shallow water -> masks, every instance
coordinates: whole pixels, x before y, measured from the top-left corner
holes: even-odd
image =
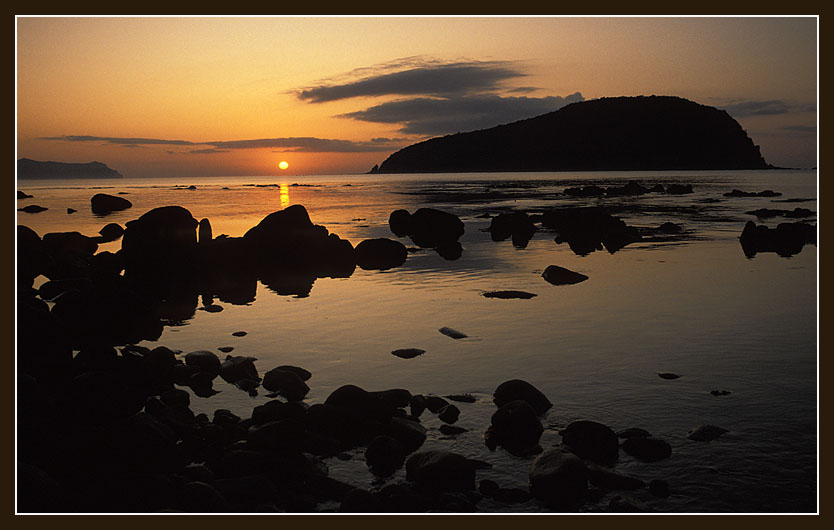
[[[747,219],[774,226],[784,218],[761,220],[746,212],[760,208],[817,210],[816,172],[805,171],[736,172],[487,174],[204,179],[200,181],[124,179],[109,181],[19,181],[18,188],[34,196],[16,204],[38,204],[50,209],[37,215],[18,212],[18,221],[39,233],[76,230],[94,236],[105,223],[124,223],[159,205],[178,204],[190,210],[196,219],[209,218],[215,235],[240,236],[270,213],[292,204],[304,204],[312,220],[354,244],[371,237],[394,237],[386,222],[392,210],[433,206],[459,215],[466,224],[462,258],[448,262],[431,250],[414,251],[402,267],[383,272],[357,269],[349,279],[317,279],[308,298],[280,296],[259,283],[254,303],[238,306],[216,300],[223,312],[196,311],[183,325],[167,327],[158,341],[145,343],[186,351],[234,346],[233,355],[253,355],[262,374],[280,364],[300,365],[313,373],[306,403],[322,402],[337,387],[350,383],[372,391],[399,387],[421,394],[473,394],[477,403],[457,403],[462,415],[456,425],[470,430],[449,440],[438,431],[441,422],[427,410],[421,418],[430,435],[423,448],[445,448],[494,464],[492,469],[478,472],[477,479],[492,478],[504,487],[525,487],[531,458],[516,458],[500,449],[490,453],[482,439],[493,411],[492,392],[501,382],[518,377],[534,384],[555,404],[544,419],[543,448],[560,442],[557,430],[577,419],[596,420],[617,430],[638,426],[673,445],[672,457],[657,463],[641,463],[622,452],[617,469],[647,481],[658,477],[670,482],[671,497],[655,499],[645,490],[627,493],[660,512],[812,512],[817,510],[817,246],[809,245],[789,259],[769,252],[746,258],[737,239]],[[630,225],[648,229],[669,220],[684,226],[683,236],[635,242],[614,253],[601,250],[580,257],[543,229],[523,249],[490,239],[484,214],[512,210],[541,211],[554,206],[604,204]],[[585,199],[564,196],[564,188],[580,185],[620,186],[633,179],[644,185],[692,183],[694,194]],[[216,378],[217,395],[207,398],[192,397],[192,410],[209,414],[222,407],[248,418],[253,407],[268,400],[264,393],[254,398]],[[327,459],[332,476],[365,488],[379,486],[365,466],[361,448],[349,460]],[[102,218],[90,213],[89,198],[96,192],[126,192],[134,207]],[[541,272],[552,263],[589,276],[588,281],[556,287],[542,280]],[[709,422],[730,431],[709,444],[686,439],[689,429]],[[477,506],[485,511],[542,511],[536,501],[504,506],[485,499]],[[481,293],[504,289],[528,291],[538,296],[527,300],[486,299]],[[745,191],[776,190],[781,197],[728,198],[722,195],[735,188]],[[401,348],[421,348],[427,353],[412,359],[400,359],[389,352]],[[604,511],[615,492],[583,507],[589,511]],[[462,331],[469,337],[456,340],[437,332],[443,325]],[[674,381],[658,378],[658,371],[683,375]],[[119,250],[119,241],[100,246],[100,250]],[[402,470],[384,483],[404,480]],[[710,390],[729,390],[730,395],[712,396]],[[249,332],[244,338],[230,335],[239,329]]]

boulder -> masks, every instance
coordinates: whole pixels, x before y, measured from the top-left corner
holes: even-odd
[[[598,422],[587,420],[580,420],[570,423],[561,433],[563,444],[567,445],[579,457],[610,466],[618,460],[619,442],[616,434],[611,428]]]
[[[355,247],[356,260],[359,267],[365,270],[386,270],[397,267],[405,263],[407,256],[406,247],[398,241],[385,238],[372,239],[364,240]]]
[[[503,405],[491,416],[491,424],[485,435],[485,441],[490,450],[499,445],[512,454],[518,456],[525,456],[541,451],[538,443],[543,431],[543,427],[536,411],[528,402],[521,400],[514,400]]]
[[[405,450],[398,440],[390,436],[380,435],[371,440],[365,452],[366,465],[374,475],[385,477],[389,476],[402,467],[405,461]]]
[[[500,407],[507,403],[517,400],[522,400],[531,405],[538,415],[542,415],[553,406],[552,404],[544,394],[527,381],[516,379],[502,382],[496,389],[493,394],[493,400],[496,406]]]
[[[762,225],[757,225],[752,221],[748,221],[745,226],[740,236],[740,243],[745,255],[752,258],[759,252],[774,252],[783,257],[789,257],[802,251],[805,244],[816,244],[816,226],[801,222],[791,223],[779,223],[775,229]]]
[[[399,209],[390,213],[388,222],[390,230],[398,237],[407,236],[412,230],[411,214],[407,210]]]
[[[609,468],[597,464],[592,461],[586,461],[585,464],[588,471],[588,479],[591,484],[599,488],[606,490],[630,490],[639,489],[645,487],[646,483],[641,480],[634,477],[628,476]]]
[[[235,356],[227,355],[224,361],[220,363],[219,374],[226,382],[233,384],[240,380],[245,379],[256,381],[260,381],[260,377],[254,363],[257,358],[245,356]]]
[[[276,368],[269,371],[263,376],[262,384],[263,388],[269,391],[280,395],[284,397],[289,401],[301,401],[309,391],[309,387],[296,373]]]
[[[635,437],[626,439],[623,443],[622,447],[625,452],[638,460],[645,462],[653,462],[661,460],[670,456],[672,452],[671,446],[666,442],[659,439],[648,437]]]
[[[179,206],[165,206],[152,209],[135,220],[126,223],[122,241],[122,251],[126,264],[126,271],[137,270],[152,270],[160,272],[167,270],[181,271],[185,274],[183,263],[194,263],[197,245],[196,232],[197,222],[188,210]]]
[[[454,214],[432,208],[420,208],[411,215],[411,230],[408,235],[416,245],[425,248],[434,248],[456,242],[463,234],[465,230],[464,223]]]
[[[435,450],[415,453],[406,461],[406,480],[416,483],[419,490],[432,493],[437,493],[450,491],[475,490],[475,470],[467,458],[454,452]]]
[[[512,290],[500,290],[498,291],[490,291],[482,293],[482,297],[483,296],[487,298],[510,299],[530,299],[538,295],[537,294],[522,291]]]
[[[694,428],[687,433],[687,438],[691,440],[708,442],[718,438],[729,431],[726,429],[713,425],[701,425]]]
[[[510,237],[514,246],[520,248],[525,248],[536,232],[536,227],[526,212],[514,212],[512,213],[503,213],[493,217],[487,230],[491,235],[492,241],[503,241]]]
[[[93,213],[97,215],[106,215],[116,211],[120,211],[132,207],[132,203],[128,200],[122,197],[100,193],[96,193],[91,199],[91,208]]]
[[[556,265],[550,265],[545,270],[541,276],[548,282],[554,285],[567,285],[579,283],[588,279],[588,276],[570,270]]]
[[[26,213],[39,213],[48,210],[48,208],[32,204],[34,205],[28,205],[24,207],[16,209],[19,211]]]
[[[604,247],[612,254],[633,242],[642,239],[637,229],[628,225],[620,219],[609,214],[602,207],[570,207],[549,210],[543,213],[542,225],[546,228],[556,231],[559,236],[554,240],[558,243],[567,242],[572,251],[579,255],[586,255]]]
[[[385,434],[397,440],[401,445],[405,453],[409,454],[417,450],[426,441],[426,428],[417,421],[413,421],[406,418],[392,417],[383,430]]]
[[[199,220],[198,229],[198,243],[203,244],[212,241],[212,228],[210,222],[207,218]]]
[[[215,375],[219,374],[221,366],[221,362],[217,355],[210,351],[204,350],[198,350],[186,354],[184,358],[186,365],[193,366],[199,369],[199,371],[209,373]]]
[[[588,475],[586,467],[580,458],[571,452],[563,448],[552,448],[544,451],[533,461],[529,474],[530,491],[535,498],[543,502],[549,507],[555,509],[577,509],[587,495],[588,483]]]
[[[454,404],[450,404],[443,407],[438,413],[438,418],[445,423],[450,424],[455,423],[458,419],[460,414],[460,410]]]
[[[124,230],[119,224],[115,223],[109,223],[100,229],[99,232],[102,242],[107,242],[114,241],[123,236]]]

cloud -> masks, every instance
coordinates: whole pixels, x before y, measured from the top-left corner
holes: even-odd
[[[567,104],[583,100],[581,93],[577,92],[566,97],[550,96],[537,98],[531,97],[507,97],[496,95],[465,96],[445,99],[417,98],[387,102],[363,110],[340,115],[340,117],[369,122],[389,124],[402,124],[400,131],[407,134],[434,135],[483,129],[532,117],[557,110]]]
[[[298,152],[321,153],[331,153],[385,152],[405,144],[405,140],[379,139],[374,139],[370,141],[357,141],[308,137],[291,137],[243,140],[196,142],[179,140],[89,136],[85,135],[70,135],[64,136],[40,138],[46,140],[76,142],[96,142],[117,145],[124,147],[150,146],[154,145],[179,146],[210,146],[207,148],[190,150],[190,154],[213,154],[225,152],[235,149],[255,149],[268,148]]]
[[[816,106],[814,105],[796,103],[783,100],[742,100],[723,105],[717,107],[726,111],[732,116],[737,118],[742,117],[768,115],[776,115],[803,112],[816,112]]]
[[[358,72],[371,74],[356,80],[341,82],[332,81],[295,91],[299,99],[313,103],[318,103],[358,97],[372,97],[398,95],[419,95],[449,97],[492,91],[498,89],[504,81],[525,76],[513,63],[505,61],[492,61],[488,62],[472,61],[445,63],[438,63],[425,60],[417,61],[413,58],[407,58],[398,63],[389,63],[377,69],[364,69]],[[407,69],[392,72],[388,71],[399,66]]]
[[[791,125],[789,126],[785,126],[780,129],[787,132],[802,135],[817,135],[817,126],[795,125]]]

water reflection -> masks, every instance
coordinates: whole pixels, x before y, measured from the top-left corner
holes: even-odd
[[[287,184],[280,184],[280,204],[282,209],[287,208],[290,204],[289,192],[289,188]]]

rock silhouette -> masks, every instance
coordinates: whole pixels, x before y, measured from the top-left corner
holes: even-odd
[[[60,179],[65,178],[69,179],[82,178],[121,178],[122,176],[119,172],[108,167],[100,162],[81,163],[43,162],[25,158],[17,160],[18,178],[25,179]]]

